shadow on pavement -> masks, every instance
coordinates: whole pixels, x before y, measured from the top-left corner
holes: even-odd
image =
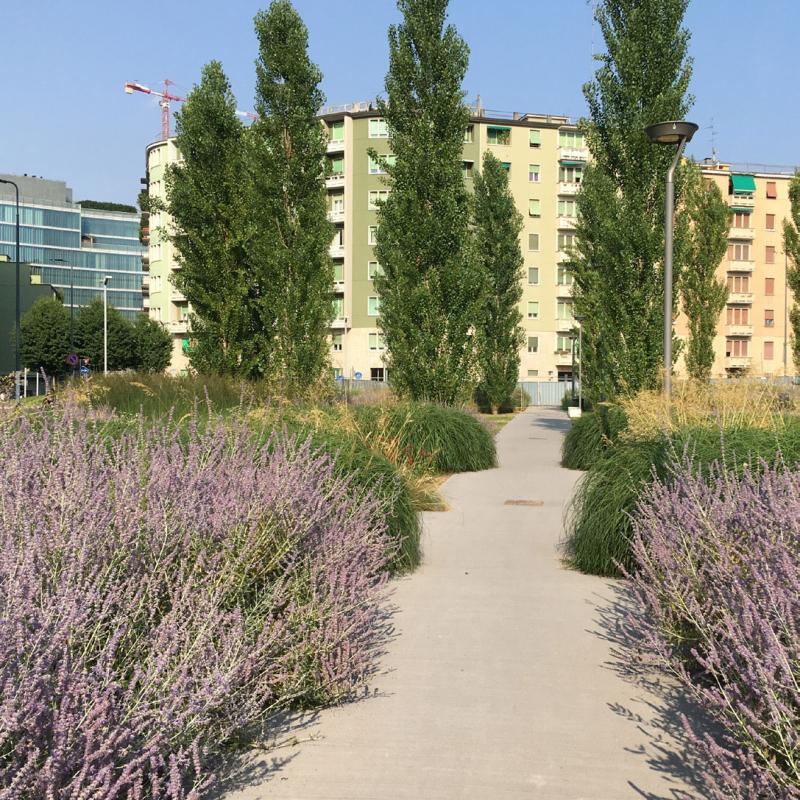
[[[571,424],[569,420],[564,414],[557,417],[545,416],[541,416],[537,414],[530,425],[533,427],[538,427],[564,432],[568,430]],[[551,411],[556,412],[556,409],[547,409]]]
[[[666,794],[654,794],[629,781],[629,786],[641,797],[647,800],[696,800],[712,796],[702,763],[690,744],[683,723],[684,716],[697,729],[713,734],[714,726],[702,709],[665,673],[644,659],[633,621],[636,607],[625,583],[608,583],[606,597],[597,596],[595,626],[589,633],[609,642],[611,658],[605,665],[642,693],[636,697],[637,705],[647,707],[646,717],[619,702],[607,703],[610,711],[630,721],[642,733],[643,743],[632,752],[639,754],[653,771],[692,787],[696,795],[675,787]]]

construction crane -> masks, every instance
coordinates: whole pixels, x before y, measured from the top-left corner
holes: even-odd
[[[175,95],[171,93],[169,87],[176,84],[168,79],[164,79],[163,93],[135,82],[125,82],[124,87],[125,93],[130,94],[137,92],[148,94],[161,98],[159,104],[161,108],[162,118],[162,126],[161,131],[162,139],[166,141],[170,138],[170,127],[171,121],[170,104],[172,101],[179,102],[185,102],[186,98]],[[253,120],[258,118],[256,114],[237,110],[235,113],[239,116]]]

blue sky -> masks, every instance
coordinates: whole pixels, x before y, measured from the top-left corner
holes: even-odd
[[[131,3],[114,0],[5,0],[0,18],[4,79],[0,99],[0,172],[28,173],[68,181],[77,197],[133,202],[143,172],[144,146],[159,136],[161,115],[153,97],[123,94],[123,82],[133,80],[156,87],[165,76],[177,82],[177,93],[187,93],[209,59],[221,60],[243,110],[252,108],[256,46],[251,17],[267,3],[248,0],[167,0]],[[686,22],[692,32],[691,52],[695,60],[692,90],[697,100],[690,117],[702,126],[688,152],[700,159],[710,154],[712,119],[718,156],[727,161],[787,165],[800,163],[800,109],[796,68],[800,26],[800,4],[795,0],[692,0]],[[581,116],[586,111],[580,87],[593,74],[592,52],[601,50],[600,34],[592,21],[592,3],[585,0],[451,0],[450,17],[471,48],[471,64],[464,86],[470,101],[479,93],[486,108]],[[323,87],[330,105],[373,98],[382,90],[387,64],[386,28],[399,17],[394,0],[294,0],[310,31],[311,54],[324,73]]]

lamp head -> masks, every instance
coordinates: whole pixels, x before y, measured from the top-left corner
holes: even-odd
[[[106,288],[111,280],[111,276],[107,275],[103,277],[103,286]]]
[[[651,142],[656,144],[671,145],[675,145],[681,142],[689,142],[699,127],[697,124],[685,121],[668,121],[656,123],[646,127],[646,132]]]

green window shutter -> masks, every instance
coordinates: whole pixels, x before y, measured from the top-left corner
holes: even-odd
[[[540,199],[529,199],[529,215],[535,217],[539,217],[541,213],[540,206]]]
[[[585,161],[576,160],[570,159],[560,159],[560,163],[565,166],[569,166],[582,167],[585,165]]]
[[[731,175],[731,182],[733,193],[752,193],[756,192],[755,179],[753,175]]]
[[[334,277],[335,281],[340,282],[344,280],[344,266],[342,262],[334,262]]]
[[[539,267],[528,267],[528,281],[529,285],[539,285]]]
[[[501,162],[502,167],[508,172],[510,171],[511,167],[511,163],[509,162]]]
[[[535,147],[539,147],[541,144],[541,131],[537,129],[529,131],[529,142],[530,146]]]
[[[330,137],[332,141],[343,141],[344,137],[344,121],[338,121],[332,123],[331,128],[331,135]]]
[[[537,336],[528,337],[528,353],[538,353],[539,340]]]
[[[331,170],[333,174],[339,174],[343,173],[344,169],[344,159],[345,158],[341,157],[331,159]]]

